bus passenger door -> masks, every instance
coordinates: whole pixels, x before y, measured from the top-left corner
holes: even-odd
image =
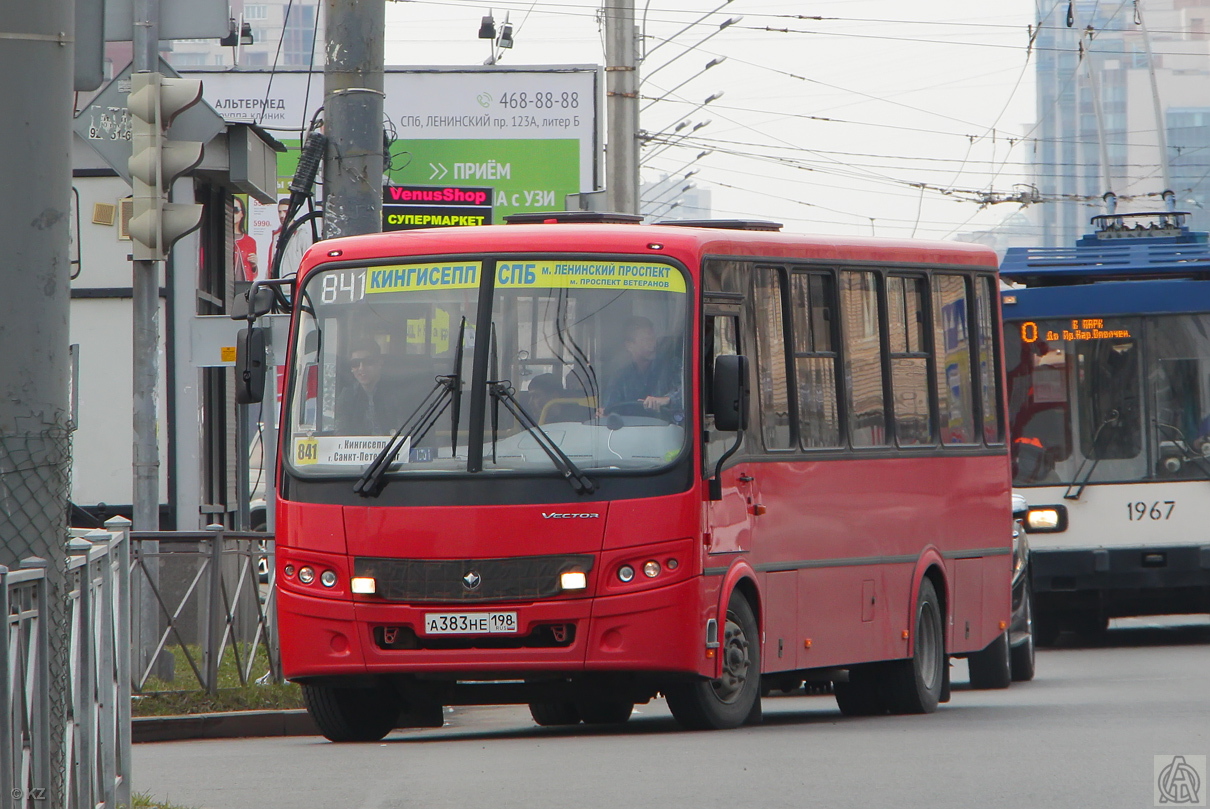
[[[732,461],[720,474],[722,500],[708,502],[706,530],[708,534],[707,552],[711,554],[740,553],[750,548],[753,516],[754,476],[749,463]],[[706,476],[713,475],[718,460],[734,443],[736,436],[734,432],[715,430],[713,415],[709,410],[710,393],[712,389],[714,360],[717,356],[740,354],[740,310],[738,304],[725,306],[707,305],[704,316],[704,337],[703,350],[705,370],[703,377],[703,425],[705,445]]]

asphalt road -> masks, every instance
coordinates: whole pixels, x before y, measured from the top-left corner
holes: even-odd
[[[441,808],[484,807],[615,809],[622,807],[854,807],[1072,808],[1155,807],[1156,758],[1210,756],[1210,622],[1205,615],[1170,619],[1117,621],[1105,636],[1084,642],[1066,635],[1058,648],[1039,651],[1037,679],[1002,691],[970,691],[963,661],[955,663],[953,700],[931,716],[842,718],[830,696],[778,696],[765,699],[764,725],[725,732],[681,732],[661,702],[639,707],[629,723],[614,729],[538,728],[522,706],[457,709],[443,729],[397,731],[378,744],[335,745],[314,737],[173,742],[136,745],[133,756],[135,790],[178,805],[208,809]],[[1208,782],[1203,772],[1197,797],[1205,807]]]

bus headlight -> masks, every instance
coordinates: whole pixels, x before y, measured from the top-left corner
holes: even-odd
[[[301,583],[306,584],[311,584],[315,578],[315,570],[309,566],[303,566],[298,572],[298,578]]]
[[[574,570],[563,572],[560,577],[560,585],[563,590],[582,590],[587,588],[587,580],[586,575],[583,571]]]
[[[635,571],[633,567],[629,565],[624,565],[618,569],[617,575],[619,580],[624,583],[628,583],[634,579]]]
[[[335,586],[337,582],[337,574],[332,570],[324,570],[320,577],[321,584],[326,587],[331,588]]]
[[[376,579],[372,577],[352,577],[350,584],[351,593],[360,594],[371,595],[376,593]]]

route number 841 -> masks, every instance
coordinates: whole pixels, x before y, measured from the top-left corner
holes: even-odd
[[[1156,501],[1149,504],[1142,501],[1128,503],[1129,520],[1134,521],[1141,521],[1148,520],[1157,521],[1170,519],[1175,506],[1175,501]]]

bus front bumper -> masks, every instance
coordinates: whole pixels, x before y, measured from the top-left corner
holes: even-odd
[[[283,673],[290,678],[409,673],[496,676],[523,674],[603,672],[671,672],[711,675],[715,664],[705,648],[705,619],[700,596],[700,580],[692,579],[667,586],[623,595],[488,605],[420,605],[316,598],[278,590]],[[513,635],[428,635],[423,631],[426,613],[516,612],[519,631]]]

